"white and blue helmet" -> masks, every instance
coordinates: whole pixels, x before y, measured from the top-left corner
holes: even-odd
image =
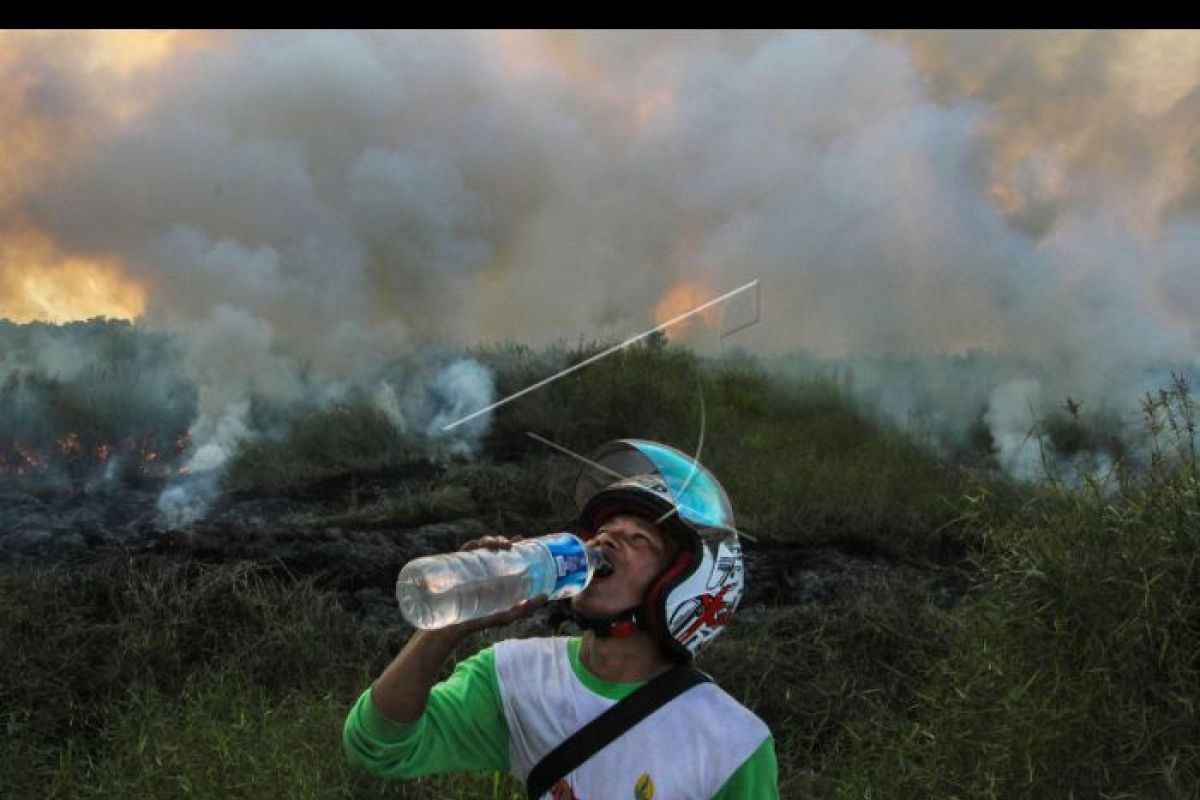
[[[730,500],[717,479],[696,460],[669,446],[641,439],[620,439],[604,444],[590,456],[591,464],[583,468],[576,483],[575,500],[579,512],[580,536],[588,540],[606,519],[620,512],[636,513],[648,518],[682,545],[676,559],[652,582],[640,607],[626,612],[638,627],[649,632],[675,661],[687,662],[726,627],[745,591],[744,564]],[[616,618],[610,622],[609,636],[614,626]]]

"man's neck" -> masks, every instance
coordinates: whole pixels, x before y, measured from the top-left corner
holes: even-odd
[[[672,664],[662,653],[659,647],[648,634],[640,630],[624,638],[600,638],[591,630],[584,632],[581,643],[580,658],[586,668],[600,679],[612,682],[623,682],[649,680],[669,668]]]

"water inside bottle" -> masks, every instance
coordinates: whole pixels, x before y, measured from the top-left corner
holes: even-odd
[[[398,577],[396,593],[403,615],[415,626],[425,629],[438,628],[506,610],[529,598],[544,594],[551,599],[567,598],[581,592],[589,581],[599,557],[599,551],[585,547],[576,536],[565,533],[522,542],[509,550],[481,550],[460,552],[451,557],[441,556],[416,559],[405,566]]]
[[[526,573],[526,565],[511,552],[480,551],[461,553],[456,561],[434,560],[422,564],[420,559],[410,563],[402,572],[396,587],[402,613],[415,626],[426,629],[437,628],[509,609],[528,596],[532,576]]]

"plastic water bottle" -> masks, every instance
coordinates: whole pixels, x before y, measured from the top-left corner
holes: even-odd
[[[434,629],[482,617],[509,609],[523,601],[543,594],[552,600],[574,596],[585,589],[602,559],[599,549],[586,546],[581,539],[570,533],[558,533],[514,543],[510,550],[479,549],[414,559],[404,566],[397,579],[396,594],[403,615],[410,624],[423,629]]]

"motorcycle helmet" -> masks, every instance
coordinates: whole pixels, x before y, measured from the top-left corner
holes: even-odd
[[[595,451],[578,477],[575,492],[581,539],[589,540],[605,520],[619,513],[635,513],[647,518],[681,545],[677,556],[650,585],[640,605],[605,619],[588,619],[575,614],[578,623],[602,636],[621,637],[640,629],[648,631],[672,660],[686,664],[728,624],[744,593],[744,564],[729,497],[714,476],[701,464],[673,447],[641,439],[624,439],[607,442]]]

